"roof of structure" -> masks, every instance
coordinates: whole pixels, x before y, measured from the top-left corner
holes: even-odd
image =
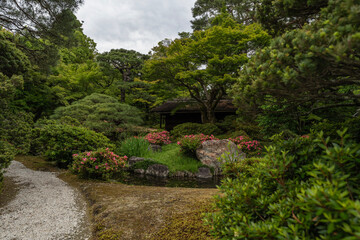
[[[187,99],[177,99],[173,100],[170,100],[157,107],[152,109],[151,111],[153,112],[162,113],[169,113],[173,112],[180,113],[190,113],[199,112],[200,110],[199,104],[197,102]],[[218,104],[215,110],[215,112],[236,112],[237,108],[233,104],[231,99],[222,99]]]

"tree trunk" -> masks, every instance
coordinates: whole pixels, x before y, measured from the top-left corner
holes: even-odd
[[[126,90],[123,88],[121,88],[120,91],[120,102],[124,103],[125,101],[126,94]]]
[[[201,117],[202,123],[213,123],[213,125],[216,121],[215,113],[214,109],[213,109],[209,107],[204,108],[206,107],[200,109],[201,111]]]

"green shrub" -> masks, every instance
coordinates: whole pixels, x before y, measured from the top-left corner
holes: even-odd
[[[223,132],[235,131],[237,124],[236,120],[237,116],[235,115],[228,115],[230,116],[226,116],[223,120],[221,120],[214,124]]]
[[[122,174],[127,163],[127,156],[121,157],[112,152],[107,148],[105,149],[99,149],[95,151],[84,152],[79,154],[72,154],[73,162],[70,169],[73,173],[78,175],[83,178],[88,178],[108,180],[116,174]]]
[[[196,123],[184,123],[174,127],[174,128],[171,132],[172,138],[176,139],[180,138],[186,135],[199,134],[212,135],[216,135],[221,134],[221,130],[214,124],[208,123],[204,124]]]
[[[329,138],[325,139],[321,133],[315,140],[305,137],[300,137],[278,142],[277,145],[268,147],[264,158],[251,158],[240,161],[235,161],[228,155],[224,156],[227,161],[223,171],[229,176],[224,179],[220,188],[222,195],[217,197],[216,204],[218,211],[207,215],[206,222],[211,225],[215,236],[221,239],[357,239],[360,234],[359,226],[360,218],[360,192],[358,186],[360,179],[360,145],[347,142],[344,132],[338,131],[341,141],[330,143]]]
[[[42,145],[41,150],[48,160],[56,161],[57,165],[61,167],[65,167],[72,162],[72,154],[86,151],[90,151],[95,150],[99,148],[109,147],[110,143],[109,139],[102,134],[88,129],[84,127],[73,126],[64,124],[51,124],[51,123],[42,126],[35,130],[36,134],[38,134],[38,138],[36,139],[36,143]]]
[[[106,136],[114,140],[118,139],[121,132],[123,132],[128,128],[130,128],[135,125],[140,125],[142,122],[140,110],[130,105],[118,102],[118,100],[108,95],[94,93],[80,100],[74,102],[69,106],[57,108],[51,118],[52,119],[58,120],[66,116],[69,116],[79,122],[84,126],[94,131],[103,133]]]
[[[186,135],[180,139],[177,143],[181,148],[181,150],[184,154],[196,157],[196,151],[204,141],[211,140],[218,140],[213,135],[209,135],[199,134],[197,135]]]
[[[122,154],[120,155],[125,155],[129,157],[135,156],[140,157],[142,157],[149,153],[149,143],[146,139],[138,137],[131,137],[121,142],[120,146],[117,151],[118,152]]]
[[[8,167],[13,159],[15,158],[16,151],[15,147],[11,144],[5,141],[0,141],[0,192],[1,194],[3,178],[3,173],[4,169]]]
[[[31,133],[33,125],[33,116],[31,113],[27,113],[22,111],[16,112],[6,110],[0,114],[0,139],[9,142],[15,146],[17,153],[25,154],[29,152],[30,148],[31,138]]]
[[[338,129],[348,128],[348,133],[352,139],[359,143],[360,143],[360,117],[355,117],[357,118],[350,118],[345,121],[341,122],[334,122],[326,120],[323,120],[323,121],[313,125],[311,129],[313,130],[311,131],[318,132],[323,131],[326,136],[330,136],[332,138],[336,138],[338,137],[337,132]]]

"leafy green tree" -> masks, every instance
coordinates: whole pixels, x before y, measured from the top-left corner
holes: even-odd
[[[103,53],[97,56],[97,59],[102,67],[111,75],[115,78],[119,76],[118,73],[121,73],[122,81],[120,87],[120,96],[121,102],[125,102],[126,93],[129,88],[134,81],[134,77],[140,77],[140,70],[144,61],[148,58],[147,55],[142,54],[133,50],[119,49],[113,49],[108,52]]]
[[[278,35],[290,29],[301,28],[304,24],[312,21],[317,18],[321,9],[327,6],[329,0],[311,0],[307,1],[299,0],[227,0],[197,0],[192,10],[194,20],[191,21],[193,30],[202,30],[210,27],[212,20],[220,13],[223,7],[229,14],[233,16],[236,21],[243,24],[260,23],[267,31],[273,35]]]
[[[192,9],[192,13],[194,20],[191,20],[193,30],[203,30],[207,28],[211,27],[211,23],[216,16],[220,14],[222,9],[224,9],[239,23],[246,24],[250,24],[256,22],[255,14],[255,10],[256,6],[261,0],[197,0],[194,5]]]
[[[112,139],[117,139],[120,133],[130,127],[142,124],[141,112],[136,108],[126,104],[120,103],[115,98],[102,94],[94,93],[82,99],[74,102],[69,106],[57,108],[51,118],[57,120],[67,116],[71,117],[79,121],[84,126],[88,128],[104,134]]]
[[[263,49],[257,53],[245,67],[239,81],[232,92],[242,109],[246,109],[246,103],[255,107],[264,115],[272,114],[277,112],[288,116],[292,114],[304,117],[314,114],[318,114],[325,110],[337,108],[351,107],[356,108],[360,105],[359,98],[359,81],[360,39],[359,35],[360,27],[360,8],[359,2],[354,0],[341,1],[335,0],[330,2],[329,6],[322,10],[320,19],[297,30],[290,31],[279,37],[272,40],[270,46]],[[277,122],[275,118],[269,122]],[[356,113],[353,108],[352,114]]]
[[[229,89],[238,77],[239,71],[244,64],[248,61],[248,55],[257,48],[264,46],[270,37],[256,24],[245,26],[238,24],[227,14],[223,13],[214,19],[212,27],[204,31],[196,31],[191,38],[176,39],[166,48],[166,52],[161,54],[153,54],[153,57],[145,63],[144,72],[145,78],[150,81],[157,81],[160,87],[164,84],[168,86],[186,91],[189,96],[199,104],[202,115],[202,119],[204,123],[208,122],[213,123],[216,121],[214,111],[218,103],[226,94],[226,90]]]
[[[21,1],[13,0],[5,0],[0,2],[0,25],[11,31],[17,31],[25,34],[29,33],[33,36],[43,37],[46,36],[60,36],[64,34],[64,32],[68,31],[67,20],[73,20],[68,18],[69,16],[69,12],[75,11],[83,1],[81,0],[66,0],[62,1],[54,0],[25,0]],[[52,26],[58,26],[55,28]]]

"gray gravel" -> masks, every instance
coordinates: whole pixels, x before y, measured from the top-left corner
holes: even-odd
[[[77,192],[63,181],[56,177],[55,173],[36,171],[31,170],[27,168],[22,164],[14,160],[5,174],[5,176],[12,178],[20,188],[14,200],[2,208],[0,208],[0,240],[12,240],[19,239],[24,240],[28,239],[35,240],[68,239],[77,239],[82,240],[90,238],[90,228],[87,220],[86,211],[86,205]]]

